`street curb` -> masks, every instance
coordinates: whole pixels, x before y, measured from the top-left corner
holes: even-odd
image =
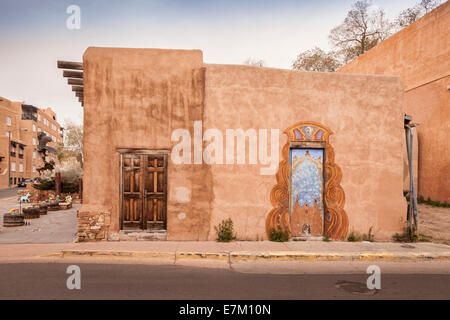
[[[48,254],[40,257],[79,258],[140,259],[166,259],[175,260],[226,261],[230,263],[245,261],[431,261],[441,261],[450,260],[450,252],[436,253],[424,252],[416,253],[380,252],[376,253],[370,252],[363,252],[357,253],[353,252],[345,253],[331,253],[288,251],[267,251],[263,252],[243,251],[219,252],[159,252],[137,251],[90,250],[63,250],[57,253]]]

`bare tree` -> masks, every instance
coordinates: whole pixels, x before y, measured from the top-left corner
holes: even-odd
[[[333,72],[337,70],[342,64],[340,63],[336,52],[326,52],[316,46],[314,49],[308,50],[301,53],[297,56],[296,60],[292,63],[292,68],[296,70],[310,71],[327,72]]]
[[[362,0],[353,4],[351,9],[348,13],[342,24],[332,29],[329,35],[330,42],[341,54],[344,61],[347,62],[355,58],[364,53],[391,35],[393,25],[386,17],[384,11],[380,8],[375,8],[366,0]]]
[[[67,156],[75,156],[80,162],[82,166],[84,162],[83,151],[83,125],[76,124],[69,120],[66,120],[64,128],[65,137],[65,141],[64,148]]]
[[[424,14],[426,14],[430,12],[440,5],[443,2],[439,0],[422,0],[419,4],[419,6],[423,8],[424,12]]]
[[[264,61],[265,60],[259,59],[252,59],[250,58],[246,60],[245,59],[244,64],[247,65],[261,67],[265,67],[266,65]]]
[[[422,0],[421,2],[410,8],[406,9],[401,12],[396,20],[396,24],[399,29],[403,28],[408,26],[419,19],[424,15],[430,12],[434,9],[441,4],[442,1],[436,0]]]

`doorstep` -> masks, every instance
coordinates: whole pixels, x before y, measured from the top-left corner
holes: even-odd
[[[111,240],[126,241],[167,241],[167,230],[122,230],[118,233],[118,237],[111,237]]]

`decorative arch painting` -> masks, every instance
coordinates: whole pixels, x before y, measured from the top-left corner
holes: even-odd
[[[335,240],[344,240],[348,230],[348,217],[344,210],[345,194],[340,184],[342,177],[342,171],[334,162],[334,151],[329,142],[329,136],[333,133],[330,129],[318,123],[312,122],[300,122],[288,128],[284,132],[289,138],[283,148],[282,157],[276,177],[277,183],[272,189],[270,197],[273,208],[266,217],[266,232],[269,237],[272,229],[286,231],[291,236],[315,236],[326,235]]]

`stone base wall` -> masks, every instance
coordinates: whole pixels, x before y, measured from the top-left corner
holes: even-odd
[[[109,230],[111,219],[109,212],[78,211],[78,225],[77,242],[99,241],[104,240],[108,240]]]

